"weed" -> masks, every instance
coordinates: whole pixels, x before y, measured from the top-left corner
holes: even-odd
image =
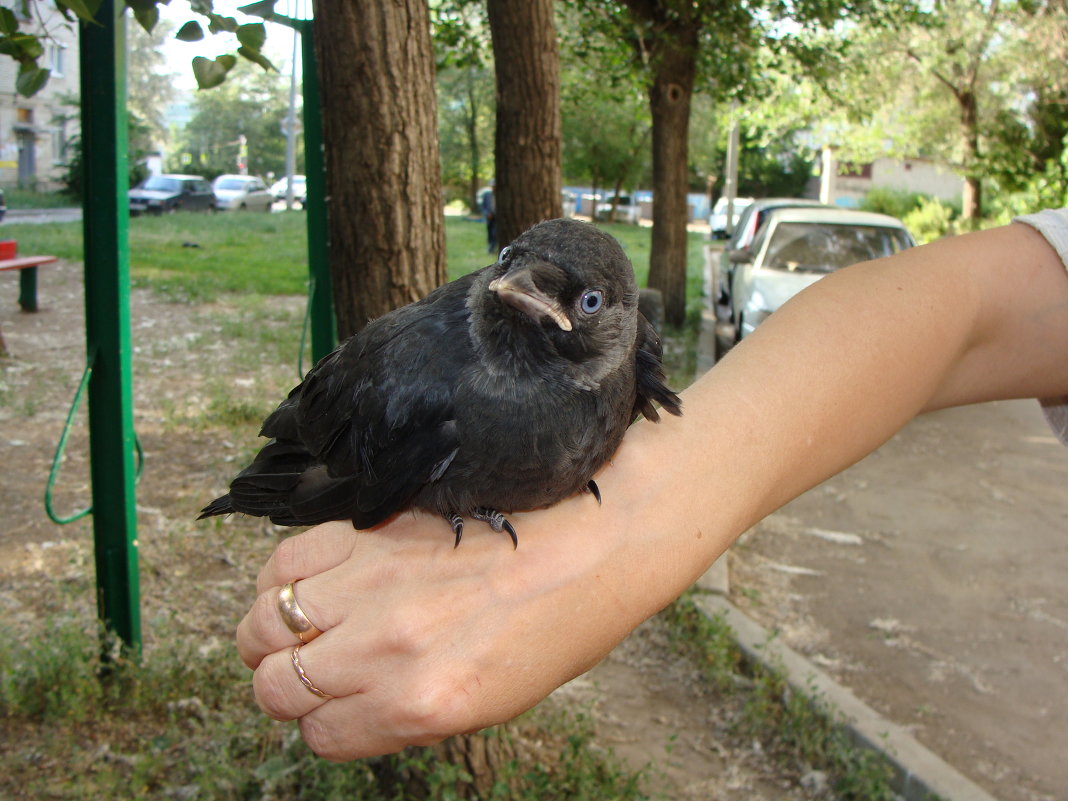
[[[0,652],[0,795],[12,798],[111,798],[282,799],[378,801],[401,797],[380,776],[417,776],[423,800],[471,798],[471,778],[460,765],[442,760],[432,749],[413,749],[387,759],[335,764],[319,759],[303,743],[295,726],[270,721],[249,701],[247,672],[231,649],[203,649],[163,620],[154,620],[155,646],[147,648],[142,663],[120,660],[103,676],[99,635],[91,624],[69,616],[49,622],[38,635],[21,644],[11,631],[0,632],[9,646]],[[560,714],[548,721],[537,739],[552,741],[554,730],[572,732],[547,759],[531,759],[522,753],[503,767],[489,798],[540,801],[551,799],[641,799],[637,777],[621,770],[610,755],[591,746],[592,727],[580,717]],[[479,737],[496,738],[510,735],[492,729]]]
[[[834,775],[836,797],[845,801],[891,801],[896,797],[891,787],[892,768],[881,755],[853,744],[836,712],[811,689],[803,692],[790,687],[780,669],[744,660],[729,628],[720,617],[708,618],[696,607],[690,595],[684,595],[664,612],[674,634],[676,647],[697,657],[706,678],[717,691],[731,694],[742,701],[742,714],[735,724],[738,734],[760,740],[768,751],[773,751],[799,769],[821,768]]]

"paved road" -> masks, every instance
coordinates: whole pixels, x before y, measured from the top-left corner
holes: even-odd
[[[58,222],[67,222],[82,220],[82,210],[78,208],[34,209],[9,209],[0,225],[11,224]]]
[[[817,662],[882,714],[909,728],[919,740],[1002,801],[1050,801],[1063,798],[1068,782],[1068,600],[1064,587],[1068,559],[1068,450],[1052,437],[1035,401],[1011,401],[945,410],[918,418],[876,453],[772,515],[736,545],[730,572],[734,599],[765,625],[779,629],[785,641]]]

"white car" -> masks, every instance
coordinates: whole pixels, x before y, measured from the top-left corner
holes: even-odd
[[[216,199],[216,206],[219,211],[228,210],[270,211],[275,198],[260,178],[246,175],[221,175],[215,179],[212,186]]]
[[[752,197],[734,197],[731,219],[729,223],[727,219],[728,201],[727,196],[722,196],[716,201],[709,219],[710,230],[712,239],[726,239],[735,228],[743,211],[755,201]]]
[[[306,176],[294,174],[293,176],[293,200],[303,206],[306,205],[306,197],[307,193],[306,182]],[[285,202],[287,191],[288,180],[284,177],[272,185],[269,191],[276,200]]]
[[[730,302],[735,341],[742,339],[795,294],[834,270],[856,263],[888,256],[915,245],[914,239],[901,222],[892,216],[859,211],[824,207],[820,208],[780,208],[771,212],[749,248],[732,252],[734,264]]]

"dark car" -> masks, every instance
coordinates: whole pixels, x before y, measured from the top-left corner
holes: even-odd
[[[150,177],[137,187],[128,191],[129,209],[131,215],[146,213],[160,214],[180,210],[191,210],[214,211],[216,207],[215,195],[211,184],[201,176],[173,174],[164,174]]]
[[[7,210],[6,203],[6,198],[4,193],[2,189],[0,189],[0,222],[4,219]]]

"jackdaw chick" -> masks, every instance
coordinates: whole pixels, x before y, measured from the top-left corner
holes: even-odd
[[[535,225],[502,250],[498,262],[441,287],[423,299],[378,318],[321,360],[266,420],[260,433],[271,440],[232,482],[228,493],[209,504],[199,517],[238,512],[267,517],[281,525],[311,525],[333,520],[350,520],[357,529],[369,528],[404,509],[423,509],[445,516],[460,542],[464,517],[482,520],[518,539],[503,513],[545,507],[586,489],[601,499],[592,475],[614,454],[628,426],[640,415],[659,421],[654,401],[673,414],[681,414],[679,397],[664,384],[659,336],[638,310],[638,292],[631,264],[617,241],[591,224],[558,218]]]

